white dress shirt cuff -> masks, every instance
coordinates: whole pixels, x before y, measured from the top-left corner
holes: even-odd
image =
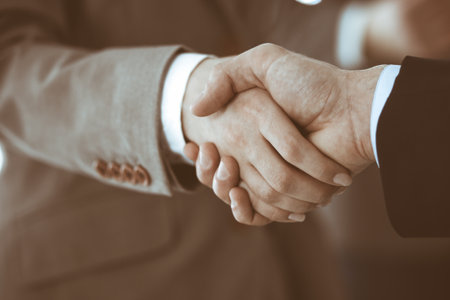
[[[177,56],[172,63],[168,71],[164,84],[162,92],[161,116],[163,131],[170,150],[172,152],[171,161],[176,158],[182,162],[192,164],[192,162],[184,156],[183,149],[186,143],[184,137],[181,119],[182,105],[184,96],[189,78],[194,69],[198,66],[198,64],[208,57],[207,55],[192,53],[184,53]]]
[[[337,39],[336,56],[338,64],[343,68],[348,69],[355,69],[365,65],[367,62],[364,51],[365,38],[370,17],[370,4],[349,3],[342,11],[340,19],[338,24]]]
[[[0,176],[1,174],[4,169],[6,165],[6,153],[3,147],[1,141],[0,144]]]
[[[379,118],[390,94],[392,90],[396,79],[400,71],[400,66],[396,65],[387,65],[384,69],[380,75],[376,87],[372,104],[370,123],[370,131],[372,147],[374,155],[376,162],[379,167],[378,153],[377,152],[376,135]]]

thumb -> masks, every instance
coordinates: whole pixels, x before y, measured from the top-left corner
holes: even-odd
[[[217,111],[233,99],[236,94],[255,87],[266,88],[265,81],[267,71],[272,63],[279,58],[288,53],[288,50],[272,44],[263,44],[247,51],[239,55],[228,59],[215,65],[210,75],[207,83],[202,93],[198,102],[191,106],[191,111],[194,115],[201,116],[207,116]]]
[[[229,77],[224,69],[227,66],[222,66],[223,63],[219,63],[219,64],[215,66],[210,75],[205,87],[200,96],[198,101],[191,106],[191,112],[195,115],[200,117],[209,115],[217,111],[231,100],[234,96],[236,94],[233,87],[233,79]]]

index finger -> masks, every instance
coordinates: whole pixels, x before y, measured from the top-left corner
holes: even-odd
[[[214,68],[210,76],[207,84],[198,102],[192,105],[191,110],[194,115],[201,116],[207,116],[217,111],[232,99],[236,94],[255,87],[266,89],[265,76],[271,64],[278,59],[290,52],[282,47],[267,43],[260,45],[232,58],[218,64]]]

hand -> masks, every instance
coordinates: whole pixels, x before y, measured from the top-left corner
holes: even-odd
[[[358,71],[345,71],[328,64],[317,61],[292,52],[272,44],[265,44],[254,48],[238,56],[215,65],[202,98],[192,106],[193,113],[200,116],[208,115],[215,112],[241,92],[257,87],[266,89],[270,95],[303,131],[311,142],[325,154],[356,174],[375,161],[370,138],[370,115],[372,99],[378,78],[384,66],[379,66],[368,70]],[[298,145],[295,136],[285,136],[285,145],[292,149],[291,153],[295,153],[295,149],[301,149]],[[313,164],[314,158],[303,155],[303,159],[309,161]]]
[[[399,63],[406,55],[410,55],[433,58],[446,58],[450,57],[450,2],[447,0],[392,0],[388,1],[380,1],[372,5],[369,14],[369,20],[366,38],[366,53],[370,60],[376,62],[388,62]]]
[[[316,206],[312,203],[318,204],[328,200],[338,188],[329,184],[340,185],[348,185],[352,179],[346,174],[345,169],[328,159],[313,146],[305,140],[282,111],[264,91],[254,89],[241,94],[236,99],[226,110],[207,118],[198,118],[185,111],[197,97],[209,73],[199,70],[208,70],[208,64],[202,63],[192,76],[184,99],[183,118],[184,132],[188,139],[197,143],[214,142],[223,155],[232,155],[238,161],[243,181],[242,185],[247,188],[252,199],[264,199],[252,203],[256,210],[264,216],[272,220],[287,221],[291,212],[304,213]],[[218,62],[210,61],[210,67]],[[292,140],[292,144],[284,142],[288,139]],[[295,166],[307,173],[300,172]],[[344,179],[336,184],[335,180]],[[292,145],[296,148],[290,149]]]
[[[196,170],[199,181],[205,185],[211,188],[218,197],[231,206],[232,212],[235,219],[239,222],[247,225],[258,226],[266,225],[272,222],[272,221],[253,210],[249,196],[245,189],[236,186],[240,180],[238,163],[232,157],[226,156],[221,159],[218,151],[214,144],[210,143],[206,143],[198,146],[194,143],[190,142],[185,145],[184,151],[185,155],[196,164]],[[291,216],[297,221],[303,222],[305,218],[303,214]],[[204,163],[200,163],[200,156]],[[222,170],[226,170],[224,174]]]

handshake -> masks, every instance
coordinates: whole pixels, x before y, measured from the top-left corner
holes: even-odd
[[[353,176],[375,161],[370,135],[370,119],[372,100],[379,75],[385,66],[378,66],[367,70],[353,71],[342,70],[329,64],[314,60],[272,44],[263,44],[234,57],[208,59],[202,62],[191,75],[183,102],[182,117],[183,130],[188,143],[185,147],[185,154],[196,163],[197,176],[202,183],[213,188],[217,196],[232,207],[233,215],[238,222],[251,225],[264,225],[273,221],[282,222],[302,222],[307,212],[327,204],[334,195],[342,193],[351,184]]]

